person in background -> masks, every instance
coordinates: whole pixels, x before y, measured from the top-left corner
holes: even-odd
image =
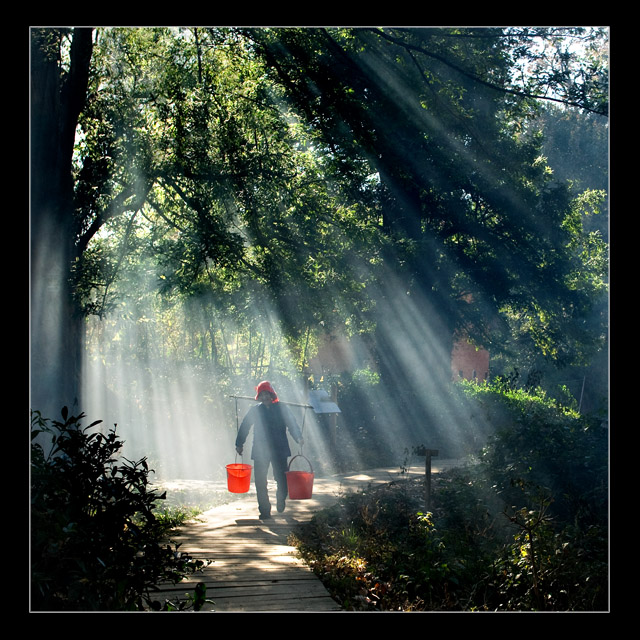
[[[302,433],[290,410],[279,402],[278,397],[270,382],[262,381],[256,388],[256,399],[261,403],[253,406],[246,414],[239,428],[235,444],[237,453],[242,455],[245,442],[252,427],[254,431],[251,457],[254,462],[254,476],[260,519],[267,519],[271,517],[271,505],[268,493],[267,480],[269,465],[271,465],[276,485],[276,506],[279,513],[284,512],[288,492],[286,479],[287,461],[291,453],[287,436],[287,430],[298,444],[303,445]]]

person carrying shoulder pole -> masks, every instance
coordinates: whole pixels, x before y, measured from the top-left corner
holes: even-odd
[[[302,432],[288,407],[280,403],[277,395],[269,381],[262,381],[256,388],[256,399],[260,404],[253,406],[244,417],[238,431],[235,446],[237,453],[242,456],[245,442],[252,427],[254,431],[251,457],[254,462],[254,476],[260,519],[267,519],[271,517],[271,506],[267,486],[267,475],[270,464],[276,484],[276,506],[279,513],[284,512],[288,492],[286,479],[287,461],[291,453],[287,436],[287,430],[298,444],[303,445]]]

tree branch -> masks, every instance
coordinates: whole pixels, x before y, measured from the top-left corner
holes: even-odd
[[[526,99],[544,100],[558,103],[582,109],[589,112],[599,115],[607,115],[606,111],[591,108],[581,103],[572,101],[565,99],[530,93],[526,91],[512,89],[492,83],[475,74],[469,72],[442,56],[417,45],[413,45],[389,34],[381,29],[368,29],[372,32],[386,40],[409,51],[415,51],[440,62],[467,78],[496,91]]]

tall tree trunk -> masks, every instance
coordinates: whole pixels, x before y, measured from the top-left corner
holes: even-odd
[[[31,407],[50,417],[58,417],[61,406],[72,406],[79,402],[83,331],[83,321],[74,299],[71,281],[71,271],[75,257],[75,234],[72,173],[72,157],[76,126],[86,95],[92,47],[92,29],[74,29],[68,74],[61,71],[59,42],[63,31],[55,29],[33,29],[31,36],[31,199],[30,206],[31,248]]]

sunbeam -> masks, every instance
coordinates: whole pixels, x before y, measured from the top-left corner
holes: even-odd
[[[260,599],[260,609],[310,610],[309,577],[264,578],[282,558],[259,548],[274,545],[318,576],[333,598],[330,611],[560,611],[602,609],[608,585],[608,290],[608,29],[599,27],[44,27],[30,29],[30,208],[31,598],[36,610],[218,610],[247,609]],[[246,601],[247,588],[262,594]]]
[[[244,337],[240,327],[227,326],[226,332],[219,331],[218,339],[230,340],[223,347],[230,352],[234,368],[233,383],[229,383],[229,370],[226,362],[221,366],[214,362],[190,361],[173,359],[155,311],[149,308],[142,312],[138,307],[135,314],[121,313],[117,319],[107,317],[89,322],[83,394],[88,415],[101,417],[107,429],[117,423],[117,430],[125,442],[124,455],[131,458],[147,457],[161,479],[189,478],[219,480],[223,478],[225,465],[232,461],[235,454],[233,444],[239,422],[253,403],[254,387],[260,379],[269,377],[285,401],[296,404],[292,409],[305,437],[305,452],[320,462],[327,459],[325,439],[312,410],[308,409],[308,398],[303,377],[298,369],[299,356],[289,351],[286,341],[280,333],[271,313],[251,319],[256,339],[268,342],[260,356],[250,353],[250,344],[243,344]],[[292,452],[301,453],[294,442]]]
[[[376,438],[390,463],[401,464],[408,452],[422,445],[456,456],[472,452],[490,428],[461,399],[453,382],[461,376],[452,367],[456,344],[466,344],[465,327],[482,336],[496,320],[503,298],[545,295],[542,271],[554,262],[544,247],[558,213],[533,186],[543,169],[510,167],[502,161],[521,143],[499,132],[501,96],[485,88],[474,98],[455,67],[437,64],[429,71],[425,60],[403,48],[400,65],[393,33],[357,32],[365,46],[349,53],[350,61],[335,77],[348,88],[349,68],[358,75],[363,127],[374,127],[374,154],[362,143],[353,166],[343,173],[332,165],[348,161],[352,143],[350,110],[331,112],[329,129],[311,133],[303,123],[305,108],[284,90],[260,93],[277,119],[268,123],[280,133],[267,144],[253,135],[258,111],[243,112],[249,133],[233,128],[233,135],[246,135],[256,161],[243,167],[228,151],[225,126],[241,117],[232,96],[249,90],[237,74],[212,120],[221,131],[202,128],[198,109],[185,120],[206,146],[204,174],[222,167],[229,173],[213,188],[187,187],[163,174],[133,231],[158,263],[127,274],[126,290],[146,293],[88,322],[83,395],[86,413],[101,417],[107,426],[117,423],[130,457],[146,455],[162,478],[221,478],[234,453],[235,430],[250,406],[256,383],[269,379],[305,430],[305,450],[322,470],[335,471],[346,451],[357,467],[373,461],[367,440]],[[275,35],[244,31],[284,65],[300,54],[298,35],[286,30]],[[319,387],[332,394],[343,411],[329,421],[310,410],[308,392]],[[308,99],[327,90],[319,68],[310,66],[296,96]],[[213,46],[208,53],[232,63],[226,52]],[[277,168],[269,143],[287,159]],[[292,70],[279,80],[294,83],[299,77]],[[109,241],[129,239],[121,229]],[[486,131],[476,131],[477,121],[490,123]],[[489,364],[483,363],[482,379],[489,377]],[[489,120],[481,119],[483,109],[494,114]],[[185,31],[185,42],[196,44]],[[469,342],[469,350],[484,346]]]

